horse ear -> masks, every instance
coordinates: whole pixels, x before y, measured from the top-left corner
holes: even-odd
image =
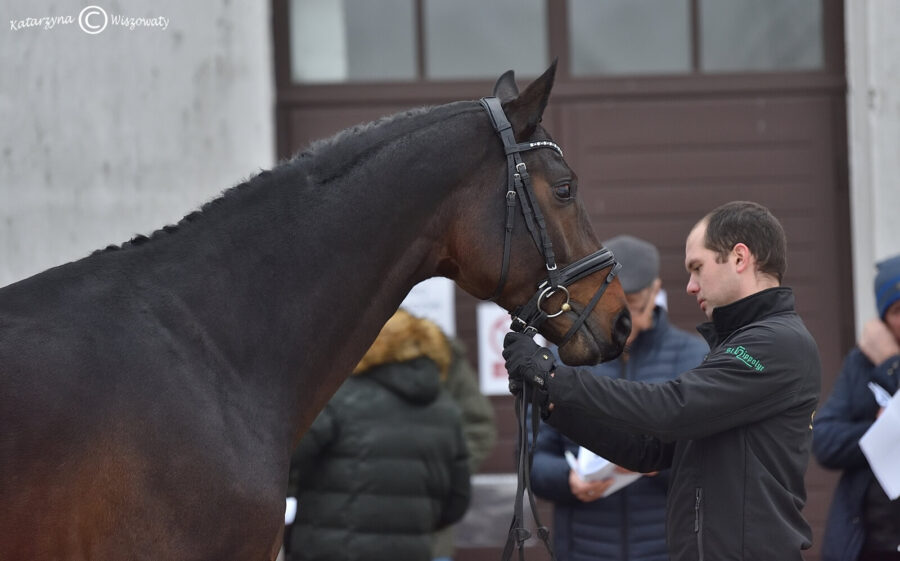
[[[549,68],[537,79],[526,87],[522,93],[504,105],[505,111],[516,134],[516,138],[520,141],[531,136],[540,122],[548,101],[554,81],[557,62],[555,58]]]
[[[508,70],[499,77],[494,86],[493,95],[503,102],[509,101],[518,96],[519,92],[518,88],[515,82],[514,71],[512,70]]]

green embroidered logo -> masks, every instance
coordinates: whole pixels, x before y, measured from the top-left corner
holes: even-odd
[[[730,347],[726,348],[725,352],[734,356],[756,371],[763,371],[765,367],[761,362],[750,355],[742,345],[737,347]]]

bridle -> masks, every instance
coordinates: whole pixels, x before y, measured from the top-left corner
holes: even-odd
[[[557,266],[551,240],[547,233],[545,220],[539,206],[521,153],[540,148],[550,148],[563,155],[561,148],[554,142],[545,140],[520,143],[516,143],[514,131],[502,108],[500,100],[495,97],[485,97],[479,101],[490,117],[493,127],[502,140],[507,160],[507,177],[506,210],[504,245],[500,279],[490,300],[496,300],[502,292],[508,275],[512,234],[515,221],[515,209],[520,201],[526,226],[538,250],[544,258],[548,277],[537,288],[535,293],[527,303],[517,308],[512,314],[511,330],[533,335],[547,319],[557,317],[572,309],[567,287],[599,270],[611,267],[607,277],[560,342],[560,347],[567,343],[581,327],[621,268],[614,256],[608,249],[603,248],[560,269]],[[543,302],[557,292],[562,292],[566,298],[558,311],[548,314],[542,307]]]
[[[507,182],[504,248],[499,283],[490,300],[497,300],[505,285],[508,273],[512,234],[517,203],[521,201],[522,213],[528,230],[537,248],[544,258],[548,277],[538,287],[536,292],[526,304],[517,308],[512,315],[511,330],[533,335],[545,321],[571,310],[570,297],[567,287],[599,270],[610,268],[610,272],[558,345],[565,345],[583,324],[615,277],[621,267],[610,250],[603,248],[560,269],[557,266],[551,241],[546,230],[546,224],[534,193],[526,166],[521,156],[522,152],[542,148],[552,148],[562,157],[562,150],[556,143],[549,141],[516,143],[514,133],[497,97],[487,97],[480,100],[503,144],[507,160]],[[538,392],[525,383],[515,402],[518,439],[517,462],[517,485],[513,517],[501,561],[509,561],[514,549],[518,549],[520,561],[524,561],[524,544],[531,536],[524,523],[524,497],[527,493],[538,536],[544,544],[552,560],[556,560],[549,539],[549,530],[540,522],[530,481],[533,447],[538,434],[540,406]],[[558,311],[548,314],[542,307],[543,302],[557,292],[564,292],[565,300]],[[530,441],[524,404],[531,402],[531,434]]]

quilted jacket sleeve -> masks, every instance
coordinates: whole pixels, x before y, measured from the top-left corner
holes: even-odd
[[[450,484],[437,526],[434,530],[439,530],[461,520],[468,508],[471,497],[471,482],[469,466],[469,454],[464,439],[461,424],[457,430],[455,452],[450,468]]]
[[[872,424],[878,407],[867,385],[873,367],[858,350],[853,350],[846,358],[831,394],[814,419],[812,451],[817,460],[826,468],[835,469],[845,469],[866,466],[867,461],[859,446],[859,440]]]
[[[572,493],[569,484],[569,476],[570,468],[565,458],[566,440],[557,430],[546,424],[542,424],[535,444],[533,462],[531,472],[531,481],[534,492],[541,498],[558,503],[574,503],[578,502]]]

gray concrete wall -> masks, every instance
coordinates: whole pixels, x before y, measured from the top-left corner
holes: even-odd
[[[0,248],[0,286],[88,254],[93,250],[175,222],[214,196],[274,163],[274,83],[269,1],[192,0],[67,2],[0,0]],[[79,26],[79,12],[94,3],[106,11],[107,28],[92,35]],[[157,23],[167,27],[116,26],[113,17],[160,18],[139,23]],[[83,22],[87,31],[97,30],[104,20],[99,11]]]
[[[900,3],[895,0],[845,0],[848,91],[848,109],[853,263],[857,332],[865,321],[876,316],[873,282],[875,270],[874,263],[887,257],[900,253],[900,39]]]

